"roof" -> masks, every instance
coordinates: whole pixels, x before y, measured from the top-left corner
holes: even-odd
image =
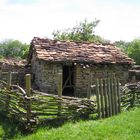
[[[0,66],[8,65],[11,66],[15,66],[24,67],[27,63],[28,62],[24,59],[19,59],[10,57],[8,58],[4,58],[0,59]]]
[[[42,38],[34,37],[31,43],[30,51],[29,56],[29,60],[31,59],[32,55],[32,53],[35,53],[37,58],[42,60],[54,62],[74,62],[87,63],[85,62],[92,63],[110,63],[115,64],[113,63],[124,64],[132,64],[135,62],[125,54],[118,48],[111,44],[98,44],[86,42],[79,42],[61,41],[53,40]]]

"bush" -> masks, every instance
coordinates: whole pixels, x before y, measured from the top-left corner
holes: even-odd
[[[29,49],[29,45],[25,44],[24,44],[21,42],[17,40],[5,40],[4,42],[0,43],[0,57],[13,57],[25,59],[27,56]]]

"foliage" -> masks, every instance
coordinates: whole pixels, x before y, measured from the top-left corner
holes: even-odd
[[[21,42],[17,40],[5,40],[5,41],[0,43],[0,56],[3,57],[12,57],[23,58],[23,59],[27,57],[29,46],[30,45],[24,44]]]
[[[5,114],[2,114],[4,113],[0,111],[0,140],[6,140],[13,139],[15,136],[20,135],[21,135],[21,133],[18,128],[16,124],[12,122],[14,121],[10,120],[9,120],[5,118]]]
[[[84,20],[84,21],[79,23],[79,24],[75,26],[71,29],[67,29],[63,31],[62,31],[56,30],[58,31],[53,32],[54,39],[66,41],[66,40],[73,41],[83,41],[98,42],[105,42],[105,40],[99,36],[95,35],[94,32],[95,28],[99,23],[100,21],[95,19],[94,21],[90,22],[86,21],[88,20]]]
[[[127,52],[128,55],[135,60],[136,64],[140,64],[140,39],[136,39],[134,40],[129,44]]]
[[[9,134],[7,138],[7,139],[20,140],[35,140],[33,139],[42,140],[46,140],[44,139],[51,140],[74,140],[72,139],[81,140],[85,140],[83,139],[92,140],[101,140],[105,139],[112,140],[119,140],[117,139],[126,140],[139,140],[140,135],[139,131],[140,125],[139,117],[140,119],[140,108],[136,108],[138,109],[131,110],[130,112],[124,112],[117,116],[116,116],[102,120],[94,121],[93,120],[87,121],[80,121],[76,123],[74,123],[70,122],[58,128],[54,128],[50,129],[48,127],[39,129],[37,132],[28,136],[22,135],[18,131],[14,131],[17,129],[13,129],[14,132],[10,131],[11,133],[7,133],[9,132],[10,128],[13,128],[7,122],[6,127],[3,122],[1,122],[0,129],[0,138],[3,138],[4,133],[5,134]],[[14,133],[15,137],[13,134]]]
[[[115,41],[115,43],[114,44],[118,47],[125,53],[127,54],[128,46],[130,43],[131,42],[126,42],[121,40],[119,41]]]
[[[115,45],[118,47],[130,57],[134,59],[136,63],[136,64],[140,64],[140,39],[134,39],[134,40],[130,42],[121,41],[117,41],[116,40]]]

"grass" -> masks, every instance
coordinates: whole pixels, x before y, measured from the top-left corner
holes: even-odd
[[[8,128],[7,124],[1,122],[0,131],[0,138],[2,139],[5,134],[9,132],[8,131],[12,134],[13,131],[14,135],[10,137],[10,134],[8,138],[8,139],[21,140],[69,140],[139,140],[140,138],[140,108],[136,108],[138,109],[131,110],[130,112],[124,112],[121,114],[117,116],[112,117],[105,119],[95,121],[91,120],[89,121],[80,121],[75,123],[69,122],[60,127],[56,128],[52,128],[50,129],[46,127],[47,128],[44,128],[38,129],[36,133],[28,135],[29,136],[22,136],[19,131],[17,131],[16,127],[12,126],[13,127],[9,126]],[[5,124],[5,128],[4,130],[4,126]],[[12,130],[11,132],[10,129]]]
[[[11,122],[10,122],[6,119],[2,117],[4,116],[0,116],[0,140],[5,140],[14,139],[14,137],[19,136],[20,136],[20,133],[16,124],[11,124]]]

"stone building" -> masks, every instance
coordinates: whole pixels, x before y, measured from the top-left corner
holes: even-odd
[[[136,82],[140,81],[140,65],[133,65],[133,66],[129,71],[129,76],[130,82]]]
[[[24,77],[26,73],[31,73],[30,71],[30,67],[29,69],[26,67],[25,67],[27,63],[27,61],[22,59],[10,58],[2,58],[4,59],[0,59],[0,79],[6,81],[7,81],[7,75],[9,71],[12,72],[12,84],[19,84],[20,86],[24,86]]]
[[[68,94],[80,97],[86,97],[89,84],[95,84],[95,80],[98,78],[102,78],[112,76],[112,74],[120,78],[121,83],[125,83],[128,78],[128,68],[135,62],[127,56],[112,44],[99,44],[84,42],[76,42],[51,40],[47,39],[40,38],[34,37],[31,43],[30,50],[28,58],[28,62],[31,66],[34,79],[35,82],[38,86],[41,91],[53,94],[57,94],[57,81],[58,83],[57,76],[58,72],[62,71],[63,87],[63,96]]]

